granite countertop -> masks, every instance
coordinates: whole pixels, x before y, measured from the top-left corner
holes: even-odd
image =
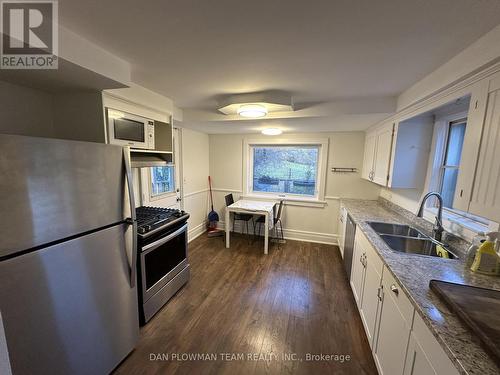
[[[422,318],[458,370],[462,374],[492,375],[500,374],[500,370],[492,359],[482,347],[479,340],[459,318],[449,310],[445,304],[429,289],[429,280],[434,279],[500,290],[500,278],[481,275],[473,273],[465,269],[463,258],[459,260],[453,260],[410,254],[404,254],[392,251],[372,228],[368,225],[366,221],[376,221],[409,224],[429,234],[428,228],[415,223],[409,216],[394,210],[382,201],[375,201],[343,199],[340,205],[346,208],[349,214],[357,226],[357,230],[361,230],[379,254],[385,264],[396,279],[414,306],[416,311]]]

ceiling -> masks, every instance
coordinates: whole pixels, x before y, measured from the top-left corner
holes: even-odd
[[[500,1],[496,0],[357,0],[327,0],[319,1],[289,0],[216,1],[198,0],[149,1],[125,0],[64,0],[59,2],[60,22],[73,31],[131,63],[133,81],[173,99],[177,106],[184,109],[186,124],[208,132],[229,132],[262,126],[262,122],[247,123],[238,119],[214,118],[220,95],[272,90],[289,92],[298,108],[313,107],[320,103],[332,103],[370,98],[393,98],[500,23]],[[327,125],[333,130],[350,129],[344,116],[370,116],[365,113],[337,113],[334,117],[309,113],[301,124],[296,114],[283,114],[281,120],[293,117],[290,126],[299,131],[323,129]],[[374,119],[394,110],[394,106],[375,108]]]

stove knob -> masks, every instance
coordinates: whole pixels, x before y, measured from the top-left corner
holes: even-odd
[[[144,234],[150,231],[153,228],[149,225],[145,225],[139,228],[138,229],[138,233],[143,234]]]

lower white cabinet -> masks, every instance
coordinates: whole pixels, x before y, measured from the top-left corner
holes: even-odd
[[[375,335],[378,326],[379,306],[379,293],[381,276],[383,267],[380,258],[374,258],[368,249],[365,261],[365,274],[362,305],[361,308],[361,315],[365,328],[370,346],[373,348]]]
[[[403,374],[408,343],[412,322],[413,308],[409,312],[410,316],[408,318],[408,306],[410,303],[397,284],[396,285],[389,270],[385,267],[383,274],[381,305],[379,328],[374,347],[374,356],[378,370],[381,375],[399,375]]]
[[[432,375],[436,373],[424,351],[415,337],[412,332],[410,338],[406,360],[406,362],[404,371],[404,375]]]
[[[458,375],[459,373],[446,354],[427,327],[419,315],[415,312],[412,331],[410,337],[406,359],[404,375]]]
[[[345,233],[346,227],[347,213],[345,208],[341,206],[339,214],[338,227],[338,246],[340,250],[342,258],[344,257],[344,247]]]
[[[351,270],[350,281],[351,286],[355,300],[359,310],[361,306],[363,296],[363,292],[365,272],[363,260],[364,258],[364,251],[359,242],[355,240],[354,245]],[[356,233],[356,240],[358,236]]]
[[[355,239],[350,282],[368,340],[380,375],[459,375],[457,370],[415,309],[389,269],[384,265],[379,255],[362,232],[358,229]]]
[[[359,230],[355,237],[355,253],[353,258],[352,285],[358,305],[361,317],[370,346],[373,347],[375,335],[378,326],[379,302],[379,291],[381,283],[383,264],[381,259],[365,237]]]

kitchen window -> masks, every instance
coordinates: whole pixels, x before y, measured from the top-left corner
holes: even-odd
[[[443,163],[441,167],[440,184],[440,191],[443,198],[443,205],[448,208],[453,208],[453,203],[460,163],[461,156],[464,140],[466,125],[466,119],[460,119],[448,123],[445,152],[443,156]]]
[[[175,173],[174,166],[163,166],[159,167],[150,167],[151,185],[151,197],[157,197],[164,194],[170,194],[175,192],[175,183],[174,179]]]
[[[247,146],[246,191],[247,195],[267,197],[272,197],[277,199],[284,198],[292,200],[320,200],[324,198],[323,191],[324,174],[326,167],[326,157],[328,141],[312,142],[295,142],[283,140],[270,142],[248,142]]]
[[[434,156],[432,162],[432,166],[431,177],[429,181],[428,191],[436,191],[440,192],[443,198],[443,215],[446,227],[450,230],[449,223],[454,223],[473,232],[484,231],[488,230],[489,221],[481,217],[455,209],[453,205],[460,165],[467,124],[467,112],[456,113],[456,114],[437,117],[435,121],[434,140]],[[427,203],[426,212],[426,217],[433,222],[437,212],[437,200],[431,199]]]

